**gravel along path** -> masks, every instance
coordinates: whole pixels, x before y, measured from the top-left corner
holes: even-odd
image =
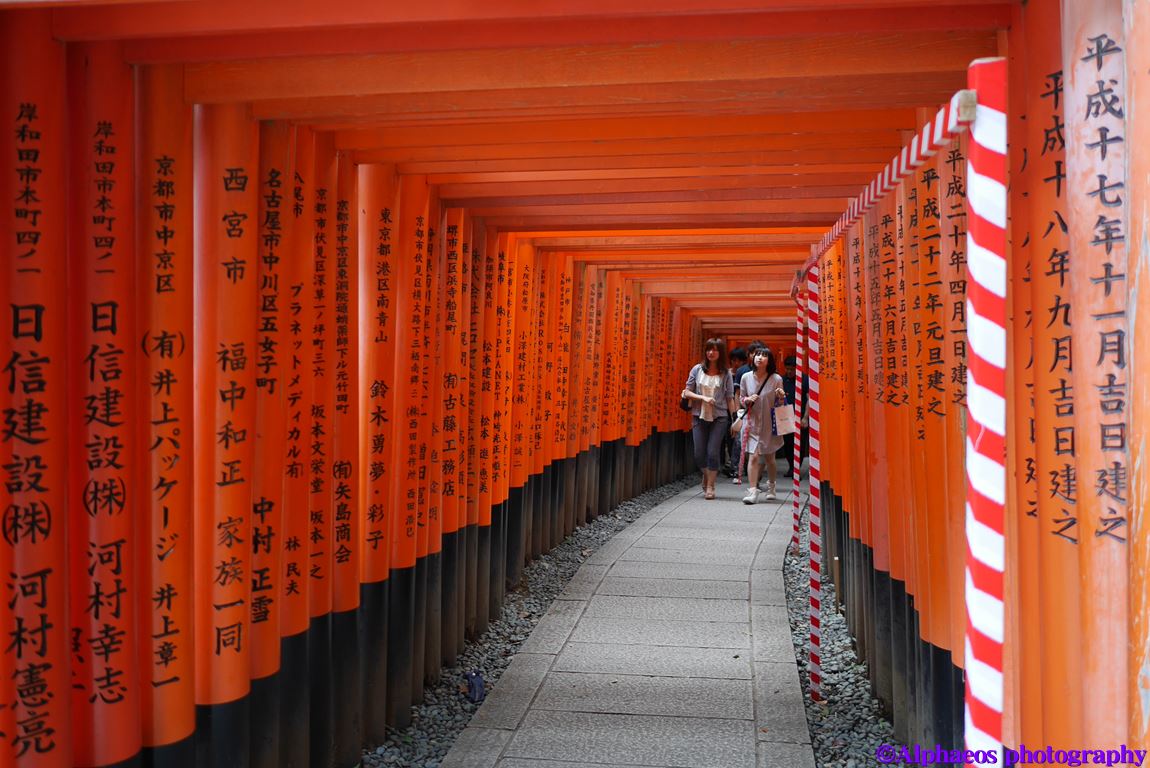
[[[466,671],[480,670],[489,691],[498,685],[498,679],[552,602],[562,591],[584,561],[613,536],[663,501],[700,484],[697,472],[624,502],[610,512],[579,528],[560,545],[525,568],[523,581],[517,589],[507,593],[501,615],[477,641],[466,643],[454,666],[443,670],[439,684],[425,688],[423,704],[412,708],[412,723],[407,729],[389,731],[385,744],[364,750],[363,765],[367,768],[378,766],[399,766],[405,768],[436,768],[480,705],[471,703],[459,691]]]
[[[827,579],[823,581],[821,653],[824,702],[816,703],[810,698],[808,670],[809,592],[809,530],[805,508],[801,520],[800,552],[789,552],[785,558],[784,571],[789,616],[817,768],[857,768],[876,766],[876,748],[883,744],[896,744],[892,724],[880,714],[878,701],[872,696],[866,667],[856,657],[844,615],[835,610],[835,585]],[[900,768],[904,763],[892,764]]]

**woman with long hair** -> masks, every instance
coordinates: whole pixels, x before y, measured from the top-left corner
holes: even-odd
[[[681,396],[692,401],[692,432],[695,461],[703,474],[703,487],[706,499],[715,499],[715,483],[720,465],[722,440],[729,428],[729,413],[735,410],[734,383],[727,364],[725,342],[719,338],[709,338],[703,345],[702,361],[692,368]]]
[[[759,494],[758,483],[765,462],[768,478],[766,497],[770,501],[776,498],[776,480],[777,472],[775,453],[783,445],[784,437],[773,433],[771,416],[774,406],[781,404],[785,398],[782,377],[777,374],[774,354],[765,346],[756,351],[751,358],[752,370],[744,374],[740,383],[741,402],[746,411],[744,418],[745,450],[748,457],[748,478],[750,487],[742,502],[749,504],[757,503]]]

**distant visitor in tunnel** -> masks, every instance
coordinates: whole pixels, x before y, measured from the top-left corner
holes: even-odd
[[[784,358],[783,388],[786,394],[786,402],[796,406],[797,412],[802,414],[803,424],[798,433],[788,434],[784,436],[785,443],[781,451],[788,464],[788,475],[792,475],[794,471],[794,440],[797,435],[801,435],[800,454],[800,469],[802,460],[807,456],[808,450],[807,434],[805,428],[807,397],[809,382],[805,374],[803,380],[801,403],[796,402],[796,369],[797,359],[794,355]]]
[[[723,450],[724,472],[727,476],[733,478],[734,484],[741,484],[741,442],[740,435],[728,433],[724,439]],[[728,371],[731,373],[735,387],[735,397],[737,403],[741,395],[738,386],[741,379],[740,370],[747,362],[748,357],[746,349],[742,347],[737,347],[731,351]]]
[[[706,499],[715,499],[715,484],[720,464],[720,457],[723,439],[728,431],[730,412],[735,410],[734,380],[728,369],[725,342],[719,338],[710,338],[704,343],[701,361],[691,369],[682,396],[692,401],[692,432],[695,461],[703,474],[703,486]]]
[[[756,351],[751,358],[753,368],[742,376],[739,386],[742,393],[742,404],[746,411],[744,419],[744,449],[747,457],[749,489],[743,501],[748,504],[756,504],[760,492],[757,485],[765,463],[768,479],[765,498],[772,500],[776,498],[776,481],[777,471],[775,454],[784,442],[783,437],[775,433],[771,418],[773,406],[781,404],[785,398],[782,378],[776,371],[775,355],[765,346]],[[761,399],[762,404],[756,407]]]

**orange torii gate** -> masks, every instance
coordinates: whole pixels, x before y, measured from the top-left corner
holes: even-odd
[[[623,499],[686,472],[685,419],[674,407],[681,379],[710,333],[786,346],[794,313],[779,280],[924,116],[917,107],[955,89],[955,63],[1002,52],[1009,56],[1010,206],[1009,296],[987,296],[966,241],[968,143],[919,167],[841,235],[810,286],[817,327],[823,578],[835,580],[876,690],[903,738],[954,744],[962,737],[958,698],[969,679],[979,729],[1004,744],[1146,744],[1145,399],[1138,309],[1145,303],[1145,153],[1137,153],[1147,79],[1144,2],[843,9],[815,0],[823,15],[749,7],[715,16],[702,0],[682,2],[667,23],[682,39],[667,45],[643,15],[602,17],[593,9],[538,9],[548,23],[526,24],[498,2],[482,20],[494,43],[475,50],[473,20],[457,10],[198,2],[0,10],[0,111],[10,122],[0,139],[5,321],[0,327],[0,567],[6,595],[0,602],[0,766],[241,763],[257,765],[353,765],[363,743],[379,743],[463,645],[494,620],[524,564]],[[1005,382],[1003,497],[1003,641],[982,670],[986,642],[965,650],[968,584],[959,553],[972,549],[971,583],[985,587],[986,540],[968,545],[963,490],[980,395],[972,317],[981,300],[1002,311]],[[801,42],[824,22],[856,42],[828,55]],[[518,67],[498,73],[499,45],[515,46]],[[628,407],[644,385],[655,407]]]

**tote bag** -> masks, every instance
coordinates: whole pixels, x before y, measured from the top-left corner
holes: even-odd
[[[773,408],[772,415],[772,419],[773,433],[777,435],[795,434],[797,430],[795,412],[793,404],[784,404]]]

